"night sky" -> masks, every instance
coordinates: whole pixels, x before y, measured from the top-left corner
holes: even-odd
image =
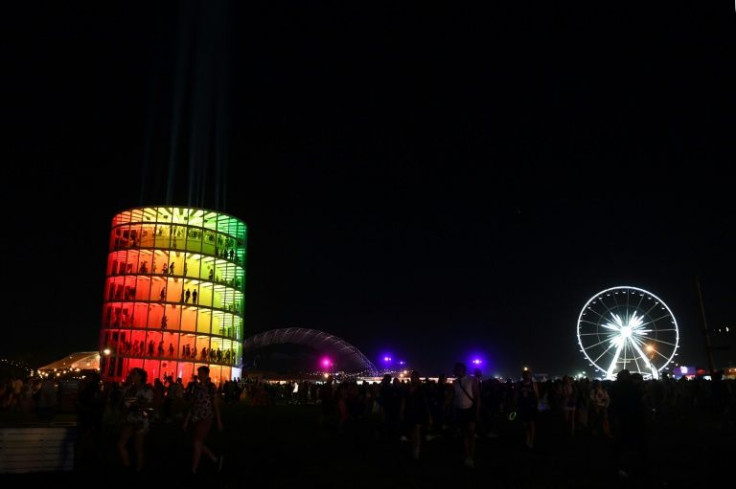
[[[624,285],[647,289],[671,308],[681,329],[680,364],[707,365],[696,279],[700,280],[707,322],[711,327],[736,326],[736,242],[733,168],[736,157],[736,19],[733,2],[600,2],[230,2],[17,2],[5,7],[2,21],[2,161],[4,308],[0,354],[39,366],[72,352],[97,350],[110,223],[116,212],[142,205],[191,205],[190,168],[227,170],[226,184],[213,190],[215,178],[200,180],[202,203],[242,219],[249,225],[245,336],[275,328],[302,327],[327,331],[353,344],[374,361],[385,351],[428,374],[451,372],[452,364],[476,351],[487,359],[486,372],[512,375],[526,365],[538,372],[561,374],[588,368],[576,342],[576,321],[587,300],[605,288]]]

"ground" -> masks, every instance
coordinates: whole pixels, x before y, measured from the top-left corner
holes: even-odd
[[[217,473],[215,464],[203,462],[201,473],[194,479],[189,473],[190,448],[188,434],[183,432],[179,422],[159,423],[152,428],[147,445],[147,467],[145,473],[133,476],[121,470],[115,451],[115,423],[106,424],[99,450],[93,453],[80,453],[75,460],[78,469],[71,472],[0,475],[0,482],[7,488],[12,483],[60,483],[100,479],[100,486],[160,485],[162,478],[178,485],[206,485],[210,487],[242,487],[256,483],[270,487],[428,488],[435,487],[562,488],[599,488],[642,487],[651,488],[699,487],[727,475],[726,454],[733,447],[734,431],[724,431],[707,419],[687,418],[663,422],[653,421],[648,425],[645,441],[629,457],[629,475],[623,479],[618,473],[621,463],[611,440],[597,439],[581,434],[571,437],[563,433],[558,422],[550,414],[540,422],[536,445],[532,451],[523,447],[519,422],[505,420],[498,430],[498,438],[480,436],[477,441],[476,469],[462,467],[459,440],[450,433],[425,442],[419,462],[411,460],[408,442],[382,439],[375,420],[368,419],[348,425],[341,431],[320,425],[320,406],[287,404],[255,407],[240,402],[223,406],[224,432],[213,431],[212,446],[225,457],[222,473]]]

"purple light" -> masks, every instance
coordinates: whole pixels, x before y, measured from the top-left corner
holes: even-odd
[[[390,356],[385,356],[384,355],[383,360],[385,363],[390,363],[392,359]]]
[[[328,368],[332,367],[333,364],[331,360],[327,357],[326,357],[322,359],[321,363],[323,367]]]
[[[471,362],[473,365],[478,366],[482,364],[483,363],[482,359],[476,358],[471,361]]]

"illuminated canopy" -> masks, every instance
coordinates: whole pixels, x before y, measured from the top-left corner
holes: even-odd
[[[354,346],[335,336],[322,331],[305,328],[281,328],[267,331],[263,333],[257,334],[245,339],[243,351],[245,353],[269,346],[281,344],[294,344],[307,346],[313,349],[328,352],[341,360],[341,365],[346,366],[345,370],[352,369],[371,375],[378,375],[378,370],[370,360]]]
[[[38,370],[42,372],[46,372],[70,370],[99,370],[100,358],[99,352],[95,351],[91,352],[78,352],[70,354],[61,359],[39,368]]]

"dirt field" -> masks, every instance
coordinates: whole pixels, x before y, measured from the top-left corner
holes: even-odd
[[[598,439],[582,434],[571,437],[563,433],[560,421],[548,413],[540,420],[535,449],[529,450],[523,447],[519,422],[504,420],[497,430],[498,437],[479,436],[475,469],[466,469],[462,464],[460,441],[451,430],[425,443],[419,461],[411,460],[408,442],[381,437],[381,426],[376,419],[366,418],[348,425],[341,431],[320,425],[320,407],[316,405],[278,405],[254,407],[241,403],[223,405],[224,432],[213,431],[212,446],[226,457],[222,472],[218,474],[213,464],[203,460],[201,473],[195,477],[189,474],[190,447],[188,433],[183,432],[178,422],[155,424],[147,441],[147,467],[143,474],[133,475],[122,471],[115,450],[116,425],[108,419],[98,450],[91,453],[80,450],[75,459],[76,470],[71,472],[0,475],[3,487],[16,487],[9,484],[84,482],[102,486],[159,485],[204,485],[208,487],[248,487],[256,484],[267,487],[425,488],[438,487],[561,488],[668,487],[700,487],[732,473],[727,463],[734,446],[734,430],[725,430],[712,420],[699,416],[668,421],[650,420],[642,443],[631,453],[620,453],[614,440]],[[621,477],[617,471],[626,464],[629,477]],[[6,416],[5,425],[18,421]]]

